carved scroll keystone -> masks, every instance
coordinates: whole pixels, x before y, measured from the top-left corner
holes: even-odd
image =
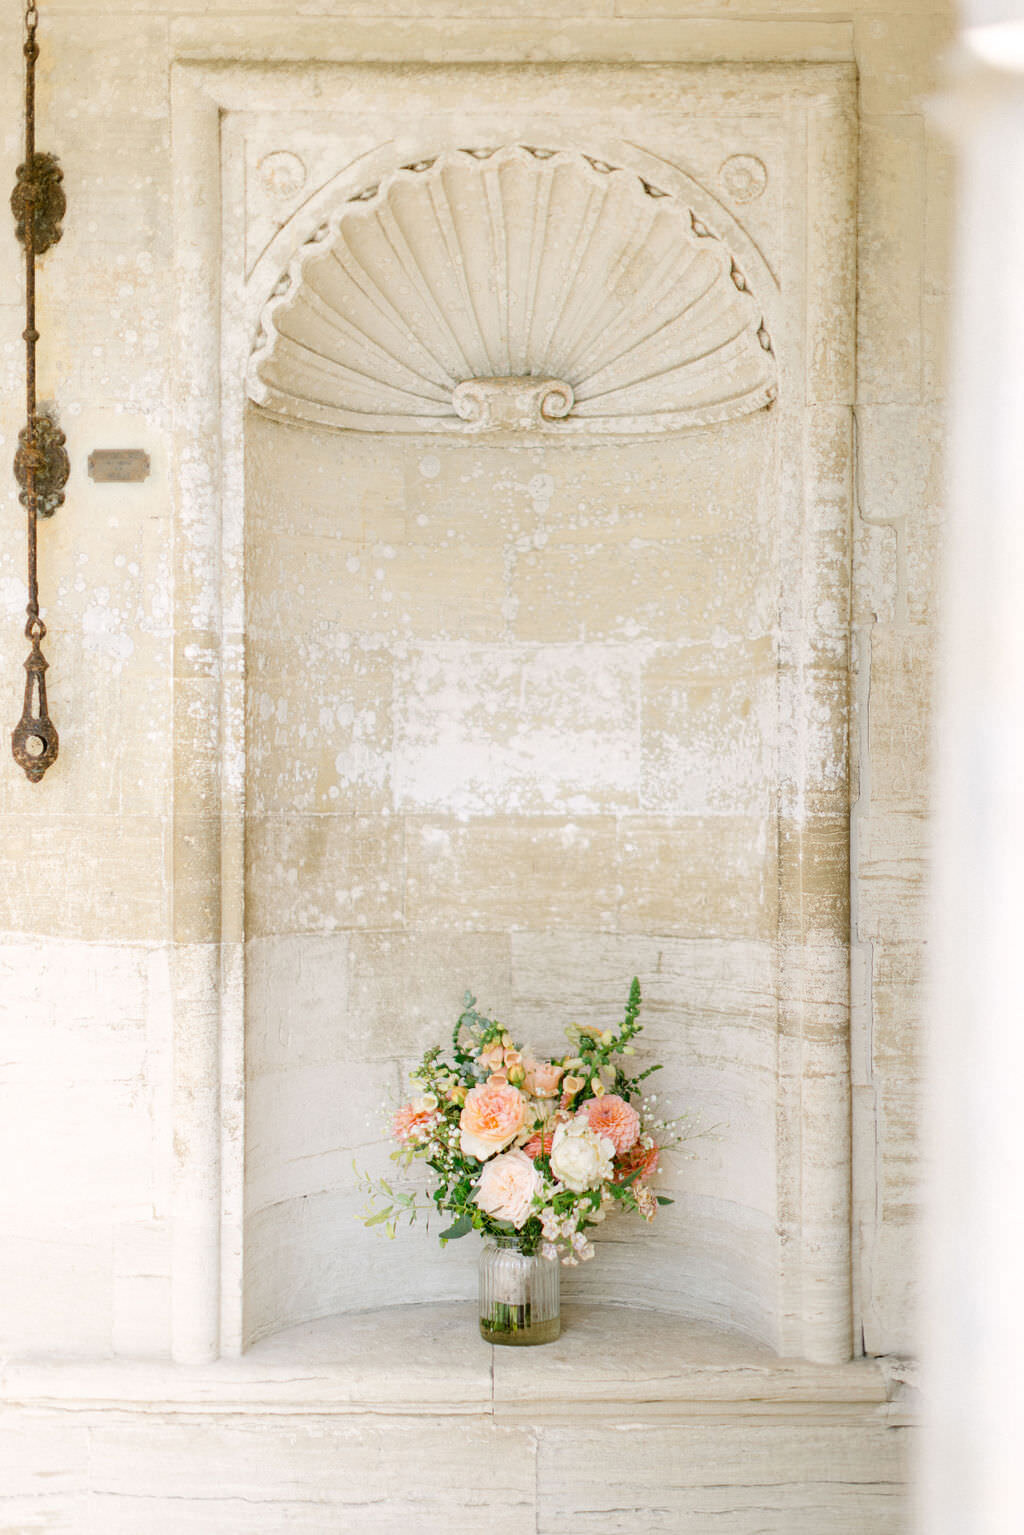
[[[452,401],[455,411],[471,431],[503,430],[524,431],[542,429],[570,414],[574,401],[573,387],[561,380],[529,377],[493,377],[472,379],[459,383],[453,391]]]

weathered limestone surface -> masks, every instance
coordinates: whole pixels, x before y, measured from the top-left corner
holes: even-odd
[[[821,1368],[783,1359],[727,1333],[633,1310],[568,1309],[562,1339],[540,1351],[497,1350],[480,1342],[471,1305],[431,1306],[392,1311],[385,1333],[375,1313],[295,1328],[257,1345],[243,1359],[188,1369],[141,1363],[76,1368],[47,1363],[7,1367],[3,1384],[8,1399],[39,1401],[30,1429],[15,1409],[0,1410],[0,1515],[11,1530],[160,1532],[345,1531],[453,1530],[468,1535],[481,1525],[521,1535],[573,1526],[607,1535],[630,1529],[705,1532],[710,1522],[735,1534],[819,1535],[822,1530],[888,1535],[901,1521],[908,1434],[906,1413],[874,1361]]]
[[[455,1433],[450,1417],[369,1415],[341,1418],[297,1412],[284,1417],[240,1421],[237,1414],[165,1415],[76,1412],[73,1418],[49,1408],[34,1420],[30,1437],[10,1428],[0,1415],[13,1470],[0,1508],[12,1531],[44,1531],[59,1535],[248,1535],[256,1528],[268,1535],[320,1535],[329,1527],[366,1535],[399,1535],[411,1526],[430,1535],[472,1535],[483,1524],[501,1535],[556,1535],[568,1524],[596,1535],[616,1535],[636,1528],[679,1535],[702,1535],[712,1524],[732,1535],[818,1535],[824,1528],[845,1535],[886,1535],[902,1526],[907,1431],[857,1418],[766,1425],[756,1419],[665,1426],[630,1417],[613,1425],[506,1425],[494,1419],[460,1419]],[[580,1486],[579,1465],[595,1467]],[[743,1465],[745,1482],[736,1486],[736,1467]],[[63,1467],[57,1483],[50,1468]]]
[[[9,1176],[0,1197],[0,1348],[6,1355],[163,1356],[172,1347],[172,1206],[194,1196],[229,1285],[241,1291],[241,1182],[189,1180],[187,1148],[237,1147],[248,1115],[252,1213],[283,1252],[286,1280],[352,1305],[371,1287],[390,1300],[471,1293],[470,1257],[413,1243],[402,1280],[389,1245],[363,1249],[361,1288],[346,1293],[335,1230],[356,1242],[351,1150],[373,1166],[378,1105],[470,979],[482,1000],[546,1044],[552,981],[581,1022],[635,969],[645,981],[652,1053],[670,1056],[665,1090],[742,1129],[682,1166],[680,1196],[642,1299],[664,1305],[669,1270],[681,1308],[766,1335],[774,1251],[772,1160],[741,1149],[768,1146],[772,976],[767,736],[773,615],[748,545],[730,519],[728,482],[754,474],[767,423],[752,417],[717,428],[722,454],[691,453],[668,495],[637,442],[603,446],[616,470],[569,451],[555,469],[533,444],[499,472],[481,442],[470,455],[488,481],[490,516],[481,519],[464,461],[431,445],[381,457],[350,441],[342,495],[312,434],[253,418],[246,427],[250,471],[261,477],[285,438],[291,501],[305,512],[300,545],[263,526],[249,612],[246,935],[248,1093],[237,1049],[219,1059],[221,1119],[189,1086],[206,1081],[220,1019],[203,1010],[213,974],[224,977],[227,1013],[242,994],[241,932],[223,930],[211,891],[222,874],[241,890],[239,826],[216,807],[242,801],[241,720],[226,713],[227,754],[213,729],[230,674],[240,675],[244,614],[230,606],[215,633],[222,557],[237,574],[241,536],[204,546],[200,509],[213,488],[208,423],[198,414],[176,446],[171,407],[219,366],[216,334],[175,335],[176,305],[198,280],[173,242],[171,59],[857,62],[859,80],[857,375],[852,588],[852,981],[854,1341],[870,1355],[914,1346],[922,956],[932,644],[941,520],[951,167],[920,113],[951,25],[942,0],[922,0],[899,11],[755,0],[736,21],[726,0],[689,15],[681,0],[490,0],[304,4],[46,0],[38,141],[62,156],[71,202],[65,237],[41,268],[41,396],[56,399],[74,465],[67,506],[41,532],[41,573],[61,759],[40,787],[0,769],[0,1122]],[[753,1528],[897,1530],[891,1438],[832,1439],[816,1424],[778,1431],[791,1489],[772,1504],[713,1506],[671,1473],[680,1442],[651,1438],[648,1464],[664,1528]],[[7,1526],[14,1530],[140,1529],[129,1460],[143,1424],[103,1412],[97,1425],[19,1414]],[[12,478],[0,487],[0,700],[11,725],[21,709],[24,584],[21,513]],[[531,1477],[547,1528],[570,1516],[558,1490],[568,1440],[511,1428],[507,1518],[524,1516]],[[21,422],[20,251],[0,237],[0,446],[9,457]],[[19,16],[0,15],[0,165],[9,186],[21,153]],[[199,1471],[187,1494],[145,1508],[152,1530],[252,1528],[251,1505],[209,1507]],[[144,447],[153,471],[141,486],[93,486],[83,467],[93,447]],[[292,1495],[286,1434],[266,1454],[268,1499],[289,1529],[324,1515]],[[360,1065],[343,1138],[323,1118],[324,1096],[340,1092],[339,1015]],[[815,1465],[849,1453],[850,1483],[885,1469],[825,1512],[808,1491]],[[728,1482],[750,1448],[712,1427],[689,1443]],[[628,1497],[609,1468],[581,1527],[612,1531]],[[254,1478],[270,1429],[210,1425]],[[628,1242],[612,1242],[580,1293],[637,1276]],[[766,249],[779,208],[773,183],[736,215]],[[719,590],[688,569],[699,554],[724,571],[723,594],[751,623],[717,632]],[[253,260],[302,199],[263,194]],[[823,699],[845,669],[846,618],[835,614],[820,680]],[[535,773],[548,727],[589,769]],[[814,450],[836,464],[844,412],[826,404]],[[178,1437],[173,1412],[160,1453],[200,1466],[203,1435]],[[384,607],[406,650],[344,640],[342,630],[371,634]],[[430,696],[443,698],[459,765],[430,738]],[[453,670],[485,682],[493,713],[451,689]],[[495,871],[511,867],[530,883],[530,922]],[[314,1413],[302,1429],[326,1464],[339,1448]],[[311,1146],[328,1157],[331,1189],[302,1171]],[[600,651],[606,691],[575,688]],[[826,868],[843,834],[823,823],[818,846]],[[299,621],[328,611],[342,584],[345,623]],[[323,875],[303,889],[289,873],[314,856]],[[344,697],[322,698],[310,677],[344,678]],[[213,224],[220,209],[198,166],[195,185]],[[427,1530],[443,1511],[427,1499],[409,1518]],[[98,1480],[89,1440],[116,1448]],[[683,619],[693,643],[669,645],[663,627]],[[814,360],[834,387],[849,358]],[[512,723],[511,700],[526,705],[530,738]],[[269,1099],[296,1107],[283,1120],[256,1107]],[[833,522],[843,523],[846,489],[835,483]],[[744,1264],[708,1261],[734,1244]],[[174,451],[189,472],[171,484]]]

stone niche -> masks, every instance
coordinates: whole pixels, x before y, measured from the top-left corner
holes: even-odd
[[[466,990],[539,1050],[558,1050],[564,1023],[615,1023],[634,972],[645,990],[643,1052],[667,1065],[652,1087],[716,1131],[662,1174],[668,1205],[653,1232],[610,1221],[594,1262],[566,1279],[569,1294],[690,1316],[814,1359],[850,1355],[848,1048],[847,612],[852,380],[852,79],[843,67],[756,67],[331,69],[216,74],[199,83],[221,110],[221,603],[234,614],[246,663],[225,681],[221,839],[244,841],[244,888],[222,881],[245,963],[220,983],[222,1028],[235,1029],[237,1127],[221,1144],[222,1328],[241,1343],[328,1314],[473,1294],[475,1253],[417,1229],[393,1244],[361,1226],[353,1159],[373,1173],[386,1165],[380,1105],[401,1093],[409,1064],[450,1029]],[[601,105],[614,89],[616,135]]]

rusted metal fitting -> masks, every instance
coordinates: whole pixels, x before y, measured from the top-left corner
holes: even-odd
[[[34,254],[41,255],[59,241],[63,232],[61,223],[67,208],[66,196],[62,186],[63,172],[57,156],[44,152],[35,152],[30,161],[18,165],[16,184],[9,199],[16,226],[16,236],[22,244],[26,244],[26,226],[31,216]]]
[[[14,457],[14,474],[21,488],[20,501],[27,508],[29,504],[29,471],[32,471],[35,506],[37,516],[50,517],[64,502],[64,488],[70,475],[70,461],[65,447],[66,437],[50,414],[40,413],[35,416],[32,428],[26,426],[19,431],[19,446]]]

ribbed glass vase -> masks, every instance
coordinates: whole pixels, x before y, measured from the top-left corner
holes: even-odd
[[[505,1345],[532,1345],[554,1341],[560,1335],[560,1268],[558,1260],[545,1258],[538,1254],[526,1255],[519,1250],[517,1237],[492,1237],[487,1239],[479,1259],[479,1310],[481,1335],[489,1343]]]

